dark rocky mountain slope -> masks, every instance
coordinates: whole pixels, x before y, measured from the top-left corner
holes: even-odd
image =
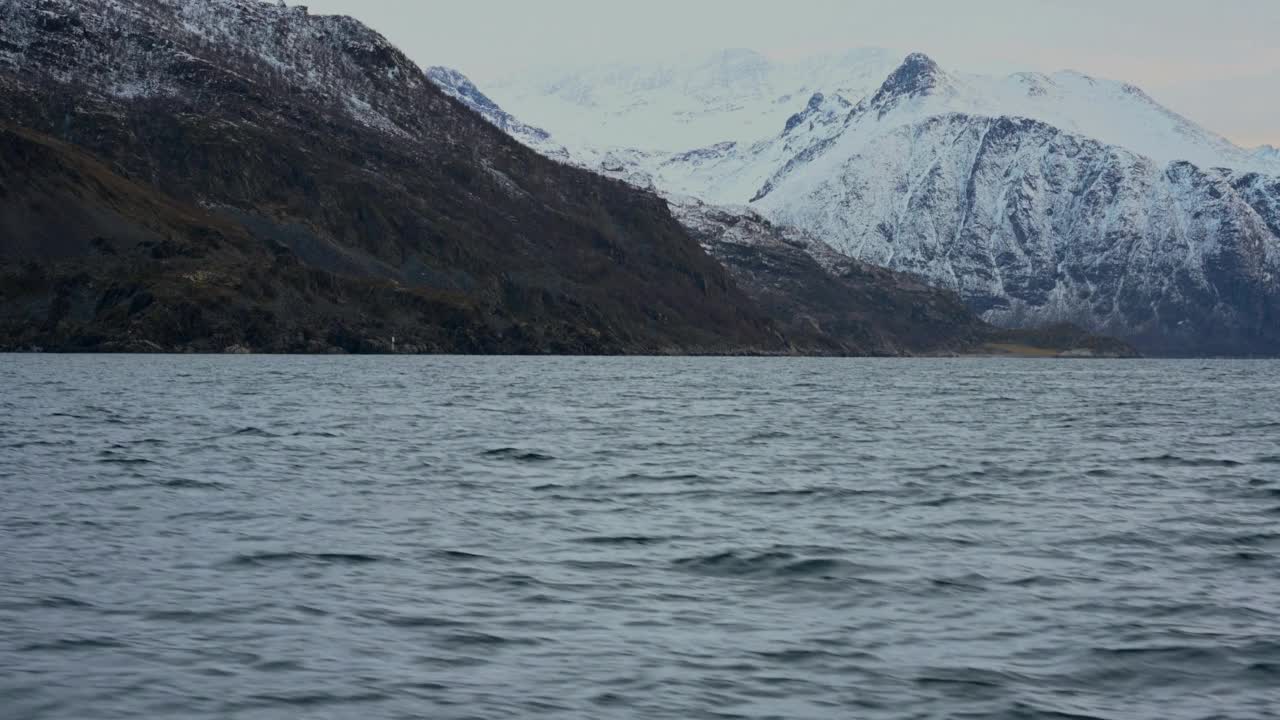
[[[382,349],[397,334],[401,348],[472,352],[778,352],[786,341],[651,194],[546,159],[519,145],[427,82],[418,68],[382,38],[349,18],[309,16],[305,10],[245,0],[2,0],[0,9],[0,111],[5,172],[0,201],[4,345],[11,347],[217,349],[233,345],[274,351]],[[185,316],[183,332],[158,332],[168,316]],[[133,309],[126,319],[111,314],[119,304]]]

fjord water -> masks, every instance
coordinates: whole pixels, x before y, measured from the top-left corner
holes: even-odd
[[[1275,718],[1280,694],[1280,363],[1193,361],[1086,362],[971,360],[351,358],[0,356],[0,718],[838,718],[976,717]]]

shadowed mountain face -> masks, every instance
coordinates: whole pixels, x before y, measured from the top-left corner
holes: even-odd
[[[385,349],[397,336],[399,349],[475,352],[734,352],[786,350],[785,340],[651,194],[546,159],[521,146],[442,93],[384,39],[349,18],[307,16],[306,10],[239,0],[0,0],[0,116],[9,121],[0,137],[4,184],[0,188],[0,345],[11,347],[220,350],[233,344],[272,351]]]

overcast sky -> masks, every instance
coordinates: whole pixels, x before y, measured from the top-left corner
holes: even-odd
[[[818,0],[294,0],[290,4],[308,4],[314,13],[352,14],[388,37],[422,65],[452,65],[482,83],[528,66],[618,60],[640,60],[728,48],[749,48],[780,57],[861,47],[926,51],[948,70],[989,73],[1070,69],[1135,83],[1172,108],[1243,145],[1280,144],[1280,0]]]

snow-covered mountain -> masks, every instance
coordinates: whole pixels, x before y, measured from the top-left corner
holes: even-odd
[[[1257,332],[1275,332],[1274,308],[1280,306],[1280,240],[1264,218],[1269,192],[1255,188],[1263,176],[1202,169],[1184,161],[1162,167],[1139,155],[1062,131],[1039,121],[951,114],[897,127],[859,144],[856,132],[842,137],[820,157],[780,178],[755,205],[779,221],[808,229],[853,257],[914,273],[958,292],[990,321],[1006,326],[1028,326],[1068,320],[1099,331],[1142,340],[1148,348],[1172,351],[1195,346],[1225,353],[1234,342]],[[1259,306],[1273,308],[1258,316]]]
[[[571,151],[580,165],[676,196],[692,196],[721,205],[748,204],[773,220],[810,233],[851,257],[911,273],[958,292],[989,321],[1016,328],[1066,321],[1136,340],[1152,351],[1183,353],[1280,352],[1280,164],[1267,149],[1245,150],[1165,108],[1134,86],[1075,73],[1021,74],[998,78],[948,73],[923,54],[912,54],[864,92],[856,95],[861,76],[831,92],[828,77],[818,72],[807,96],[765,104],[778,87],[752,78],[782,76],[739,69],[702,112],[689,109],[706,90],[684,92],[675,80],[648,83],[604,75],[573,75],[577,107],[572,123],[546,111],[537,120],[559,139],[595,119],[594,130]],[[710,123],[726,122],[719,141],[676,153],[655,150],[659,129],[631,130],[622,122],[626,100],[655,122],[668,107],[669,138],[710,133]],[[756,130],[731,121],[740,113],[758,113],[776,122],[768,136],[749,138]],[[519,94],[506,87],[494,96],[522,100],[561,86],[545,83]],[[775,108],[790,103],[785,121]],[[566,102],[560,89],[549,96]]]

